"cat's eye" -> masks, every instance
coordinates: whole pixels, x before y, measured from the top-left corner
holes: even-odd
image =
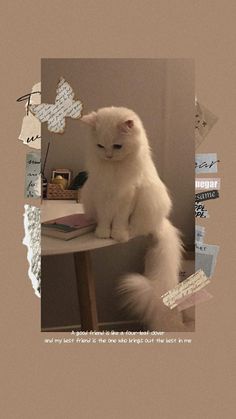
[[[100,144],[98,144],[96,145],[100,148],[104,148],[104,146]]]
[[[113,147],[115,149],[121,149],[122,147],[122,145],[118,144],[114,144]]]

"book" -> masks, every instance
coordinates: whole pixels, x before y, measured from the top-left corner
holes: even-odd
[[[89,219],[83,214],[73,214],[71,215],[62,217],[51,220],[41,223],[41,234],[47,236],[57,238],[64,240],[69,240],[82,235],[86,234],[86,233],[94,231],[96,224],[93,220]]]

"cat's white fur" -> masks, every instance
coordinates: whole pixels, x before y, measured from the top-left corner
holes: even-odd
[[[178,231],[168,219],[171,208],[171,201],[166,188],[159,176],[152,160],[148,140],[141,120],[134,111],[121,107],[109,107],[100,109],[82,117],[82,121],[90,125],[92,134],[88,145],[87,166],[89,177],[82,190],[82,200],[86,213],[97,221],[96,236],[102,238],[112,238],[118,241],[126,241],[130,238],[142,235],[152,235],[152,244],[145,257],[145,270],[144,275],[134,274],[128,275],[122,279],[120,290],[123,294],[124,304],[128,306],[136,316],[146,324],[150,330],[176,331],[185,330],[181,315],[175,310],[171,310],[162,303],[161,295],[178,284],[178,276],[181,260],[182,246]]]

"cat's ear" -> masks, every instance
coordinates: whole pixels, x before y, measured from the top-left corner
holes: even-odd
[[[119,129],[122,131],[120,132],[129,133],[131,131],[134,125],[134,121],[131,119],[129,119],[119,124]]]
[[[86,115],[82,116],[81,121],[89,125],[94,128],[95,128],[96,125],[97,113],[93,111],[93,112],[90,113]]]

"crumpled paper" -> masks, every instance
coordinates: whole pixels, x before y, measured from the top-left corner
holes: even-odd
[[[36,296],[40,298],[41,294],[41,236],[40,213],[40,209],[34,206],[33,206],[27,204],[23,207],[25,208],[24,217],[24,222],[25,236],[22,243],[28,247],[27,255],[27,259],[29,263],[29,268],[28,272],[33,288],[35,292]]]

